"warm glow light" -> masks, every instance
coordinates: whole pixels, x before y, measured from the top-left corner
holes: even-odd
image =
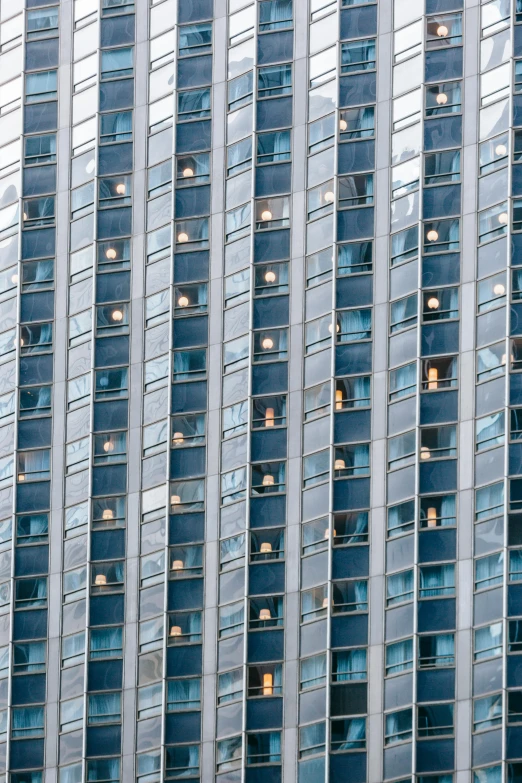
[[[437,511],[435,507],[429,507],[427,511],[427,526],[430,527],[436,527],[437,525]]]
[[[420,457],[425,460],[430,459],[431,455],[429,448],[425,446],[422,446],[420,450]]]
[[[493,291],[493,293],[497,296],[502,296],[505,292],[505,287],[502,283],[498,283],[494,286]]]
[[[178,495],[172,495],[170,500],[171,504],[171,505],[175,505],[180,504],[181,500],[180,496]]]
[[[122,195],[124,195],[126,191],[126,186],[124,183],[120,183],[116,186],[116,190],[117,194]]]
[[[508,217],[507,213],[503,212],[498,215],[498,222],[502,225],[507,225],[508,221]]]
[[[275,483],[274,476],[270,474],[268,474],[263,477],[262,484],[264,486],[274,486]]]
[[[322,602],[322,607],[323,609],[327,609],[328,607],[328,599],[329,598],[325,597]]]
[[[328,330],[331,335],[333,331],[333,325],[331,322],[328,327]],[[340,330],[340,326],[339,323],[336,323],[336,332],[337,334]]]
[[[270,210],[264,210],[261,214],[261,220],[264,221],[268,221],[272,219],[272,214]]]
[[[11,282],[15,285],[18,283],[19,277],[17,273],[14,273],[11,277]]]
[[[106,256],[109,260],[113,260],[116,258],[117,254],[115,249],[113,248],[108,248],[106,251]]]
[[[324,198],[325,202],[330,203],[332,203],[334,200],[334,194],[332,191],[328,191],[324,194]]]
[[[178,302],[178,306],[180,307],[184,307],[188,306],[189,302],[189,298],[183,295],[179,297]]]
[[[18,474],[18,481],[21,482],[25,480],[25,474]]]
[[[262,692],[264,696],[269,696],[273,695],[273,677],[272,673],[264,673],[263,676],[263,687]]]
[[[103,520],[108,521],[114,519],[114,514],[112,510],[113,509],[104,509],[104,510],[102,514],[102,518]]]
[[[114,449],[114,445],[113,441],[109,439],[103,445],[103,449],[106,453],[108,452],[112,452]]]
[[[498,156],[503,156],[507,154],[507,149],[506,145],[502,144],[498,144],[495,148],[495,154]]]
[[[183,176],[186,177],[190,177],[194,176],[194,171],[192,168],[188,167],[183,170]]]
[[[328,528],[325,529],[324,537],[325,539],[329,539],[330,537],[330,529]],[[335,538],[337,534],[335,529],[334,528],[333,533],[334,538]]]
[[[341,470],[345,469],[345,461],[342,459],[336,459],[334,463],[334,469],[337,470]]]
[[[445,25],[441,25],[437,28],[436,32],[439,37],[444,37],[448,35],[448,29]]]
[[[268,283],[274,283],[276,279],[276,275],[274,271],[267,271],[265,275],[265,281]]]
[[[274,408],[268,407],[267,409],[266,407],[265,418],[265,427],[273,427],[275,423],[275,415]]]
[[[269,337],[265,337],[262,341],[262,347],[264,350],[268,350],[273,348],[274,344],[273,340]]]
[[[432,229],[433,230],[428,231],[427,236],[428,241],[433,242],[437,240],[439,235],[437,231]]]
[[[335,409],[338,410],[342,410],[343,404],[343,393],[341,389],[336,389],[335,394],[335,402],[336,400]]]
[[[260,552],[263,553],[271,553],[272,551],[272,546],[270,542],[262,542],[260,548]]]
[[[340,119],[339,124],[340,129],[342,132],[347,130],[348,125],[345,119]]]
[[[182,630],[180,626],[174,625],[170,628],[169,636],[173,637],[177,637],[182,635]]]
[[[119,322],[122,321],[123,317],[123,313],[121,310],[117,309],[111,313],[111,317],[113,321]]]
[[[171,568],[173,570],[183,570],[184,566],[184,564],[182,560],[176,559],[177,560],[173,560]]]
[[[95,578],[95,585],[98,586],[105,586],[107,583],[107,578],[105,574],[97,574]]]
[[[184,440],[184,436],[182,432],[175,432],[173,436],[173,443],[177,445],[183,444]]]
[[[260,610],[259,619],[262,621],[270,620],[271,618],[271,614],[269,609],[262,609]]]
[[[438,370],[436,367],[428,368],[428,390],[438,389]]]
[[[430,297],[427,302],[427,305],[429,309],[433,310],[439,308],[440,304],[439,300],[435,297]]]
[[[436,100],[437,104],[441,105],[445,105],[447,103],[448,97],[445,93],[442,92],[437,95]]]
[[[178,236],[177,238],[179,243],[184,243],[188,241],[188,234],[184,232],[181,232]]]

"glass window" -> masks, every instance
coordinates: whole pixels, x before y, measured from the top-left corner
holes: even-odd
[[[420,502],[420,527],[428,529],[444,526],[452,526],[456,525],[456,495],[442,495],[431,497],[421,497]]]
[[[365,580],[348,580],[332,582],[332,613],[336,614],[368,611],[368,582]]]
[[[452,425],[446,425],[437,427],[421,428],[420,433],[420,460],[439,459],[445,459],[457,456],[457,437],[456,426]]]
[[[398,642],[386,645],[386,677],[395,674],[399,674],[413,668],[413,639],[409,638]]]
[[[475,559],[475,590],[481,590],[503,583],[504,559],[503,551],[489,556],[481,558]]]
[[[385,717],[385,737],[384,741],[386,746],[412,739],[412,712],[411,708],[388,714]]]
[[[373,186],[373,174],[358,174],[338,178],[338,194],[339,208],[342,209],[356,206],[373,204],[374,187]]]
[[[405,466],[411,464],[415,461],[416,443],[416,435],[414,430],[401,435],[388,439],[388,470],[395,470]]]
[[[475,630],[474,645],[474,660],[476,661],[499,656],[502,654],[503,646],[503,622],[498,622]]]
[[[91,629],[90,634],[90,660],[100,659],[121,658],[123,651],[123,627],[108,627],[97,629]]]
[[[386,604],[388,607],[392,606],[413,600],[414,574],[412,569],[399,573],[387,576],[386,580],[387,590],[386,594],[387,596]]]
[[[301,690],[323,685],[326,683],[326,654],[322,653],[302,660],[300,664],[300,686]]]
[[[248,666],[248,698],[282,696],[282,664],[263,664],[265,665]]]
[[[444,565],[426,566],[421,566],[419,570],[419,598],[426,598],[437,597],[455,594],[455,568],[454,564],[442,564]]]
[[[304,556],[327,548],[330,535],[330,530],[328,516],[302,525],[302,550]]]
[[[320,753],[324,753],[325,749],[326,729],[325,721],[304,726],[299,729],[299,758],[305,758],[309,756],[315,756]]]
[[[415,525],[415,501],[412,500],[389,507],[387,513],[387,529],[388,537],[392,538],[405,533],[412,531]]]
[[[26,75],[25,92],[26,103],[30,103],[53,100],[57,98],[57,70],[42,71]]]
[[[179,44],[178,55],[182,57],[201,54],[211,51],[212,45],[212,22],[203,23],[179,26]]]
[[[462,43],[462,13],[452,13],[450,14],[443,14],[431,17],[427,17],[427,34],[426,49],[439,49],[457,45]]]
[[[473,709],[473,728],[475,732],[483,731],[501,724],[502,722],[502,694],[501,693],[474,700]]]
[[[348,409],[369,407],[371,399],[371,376],[352,376],[354,377],[340,378],[336,379],[335,384],[335,410],[344,410]]]
[[[479,229],[479,243],[483,243],[495,238],[506,233],[509,220],[507,209],[507,202],[500,204],[478,213]],[[513,231],[520,230],[518,213],[519,202],[516,199],[513,203]]]
[[[201,708],[201,678],[187,678],[183,679],[167,680],[167,712],[174,712],[198,710]]]
[[[133,72],[133,47],[123,47],[121,48],[103,50],[101,53],[101,81],[117,78],[132,76]]]
[[[479,151],[480,174],[486,174],[506,164],[509,146],[508,134],[506,133],[493,139],[488,140],[479,145]]]
[[[339,479],[354,476],[369,475],[370,469],[370,449],[369,444],[357,444],[346,446],[336,446],[334,454],[334,478]]]
[[[345,74],[375,69],[376,59],[376,48],[375,39],[361,39],[356,41],[344,42],[341,45],[341,73]]]
[[[359,648],[340,651],[336,652],[332,652],[332,668],[331,672],[332,682],[343,682],[357,680],[367,680],[367,652],[365,648]]]
[[[433,116],[451,113],[461,113],[461,92],[462,90],[460,81],[442,83],[426,86],[426,116]]]
[[[417,293],[391,303],[390,308],[390,332],[394,333],[416,325],[417,321],[417,312],[418,308],[417,299]]]
[[[280,65],[259,68],[258,73],[258,99],[273,97],[290,94],[292,93],[292,63],[288,63]]]
[[[390,402],[412,394],[416,392],[417,384],[417,363],[413,362],[397,369],[389,371],[389,400]]]
[[[425,172],[424,185],[432,185],[460,181],[460,159],[461,155],[460,150],[452,150],[448,151],[429,154],[425,155]]]
[[[99,725],[113,723],[121,721],[121,693],[105,693],[101,694],[90,694],[88,697],[88,725]]]
[[[223,704],[231,701],[235,701],[242,698],[243,694],[243,668],[239,668],[234,670],[218,675],[218,680],[217,693],[218,704]]]
[[[290,160],[291,154],[291,133],[288,129],[284,131],[275,131],[267,133],[258,134],[257,139],[257,164],[272,163]]]
[[[211,98],[209,88],[195,90],[178,92],[178,121],[186,121],[210,117]]]
[[[452,736],[454,729],[454,711],[453,704],[432,704],[430,705],[419,705],[417,716],[417,734],[419,738],[424,737],[433,737]]]
[[[265,32],[278,29],[287,29],[292,27],[292,0],[263,0],[259,5],[259,28],[260,32]]]
[[[433,635],[423,635],[419,636],[418,648],[419,664],[420,668],[435,668],[454,665],[455,661],[454,657],[455,651],[454,634],[437,634]]]
[[[366,138],[373,138],[375,134],[375,118],[374,120],[375,111],[374,106],[360,107],[362,108],[340,110],[339,119],[340,140],[345,141],[353,139]]]
[[[31,707],[12,708],[11,733],[12,738],[44,737],[44,706]]]
[[[504,443],[505,437],[505,422],[504,411],[492,414],[476,420],[476,450],[481,451]]]
[[[24,142],[24,162],[26,166],[31,165],[39,165],[45,163],[52,163],[56,162],[56,134],[48,134],[44,135],[40,135],[25,137]]]

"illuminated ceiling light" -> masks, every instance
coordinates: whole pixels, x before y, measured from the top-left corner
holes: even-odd
[[[334,200],[334,194],[332,191],[328,191],[324,194],[324,198],[325,202],[330,203],[332,203]]]
[[[118,309],[116,309],[111,313],[111,317],[113,321],[119,322],[123,320],[123,314],[122,310]]]
[[[446,28],[446,26],[442,24],[437,28],[436,32],[439,37],[445,37],[447,36],[449,31],[447,26]]]
[[[273,340],[269,337],[265,337],[262,341],[262,348],[265,350],[269,350],[273,348],[274,344]]]
[[[175,432],[173,435],[173,443],[177,445],[183,444],[184,440],[184,436],[182,432]]]
[[[180,233],[177,238],[178,242],[180,243],[184,243],[188,241],[188,234],[185,232],[180,232]]]
[[[188,167],[186,167],[183,171],[183,176],[186,177],[193,177],[194,175],[194,171],[192,168]]]
[[[435,297],[433,296],[428,299],[427,304],[428,308],[432,310],[439,308],[440,304],[439,300]]]
[[[102,514],[102,519],[106,521],[113,520],[114,518],[114,513],[112,509],[104,509],[104,510]]]
[[[270,474],[266,474],[268,475],[263,476],[262,485],[266,487],[269,486],[274,486],[275,483],[274,476]]]
[[[495,147],[495,154],[498,156],[503,156],[507,154],[507,146],[501,143]]]
[[[424,446],[422,446],[420,450],[420,455],[421,459],[425,460],[430,459],[431,455],[431,453],[428,447]]]
[[[184,307],[188,306],[189,302],[189,298],[184,295],[183,295],[179,297],[178,302],[178,306],[180,307]]]
[[[506,212],[503,212],[498,215],[498,222],[502,225],[507,225],[508,221],[508,216]]]
[[[116,250],[113,248],[108,248],[106,251],[106,256],[109,260],[113,260],[116,258],[117,254]]]
[[[98,586],[105,586],[107,583],[107,578],[105,574],[97,574],[95,578],[95,585]]]
[[[433,229],[427,232],[427,240],[431,242],[435,242],[437,240],[439,236],[437,231]]]
[[[504,295],[505,291],[505,287],[502,283],[498,283],[493,287],[493,292],[496,296],[500,296]]]
[[[346,468],[345,461],[342,459],[336,459],[334,463],[334,469],[337,470],[342,470]]]
[[[116,186],[116,190],[117,194],[122,195],[124,195],[126,191],[126,187],[125,183],[120,183]]]
[[[276,279],[276,275],[274,271],[267,271],[265,274],[265,281],[268,283],[274,283]]]
[[[271,553],[272,551],[272,546],[270,542],[262,542],[260,548],[260,552],[265,554],[267,553]]]
[[[437,104],[441,105],[445,105],[448,100],[448,96],[444,93],[442,92],[437,94],[436,100]]]
[[[272,218],[272,212],[269,210],[264,210],[261,214],[261,220],[264,221],[270,221]]]

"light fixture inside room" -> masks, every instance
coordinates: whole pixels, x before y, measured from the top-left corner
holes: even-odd
[[[428,447],[424,446],[422,446],[420,450],[420,455],[421,459],[425,460],[430,459],[431,455],[431,453]]]
[[[171,567],[172,570],[183,570],[184,566],[183,560],[177,559],[173,561]]]
[[[185,232],[180,232],[178,235],[177,239],[179,243],[184,243],[188,241],[188,234]]]
[[[427,240],[430,242],[435,242],[438,238],[438,232],[433,229],[428,231],[427,236]]]
[[[494,286],[493,290],[493,294],[494,292],[495,296],[500,296],[504,295],[505,291],[505,287],[502,283],[498,283]]]
[[[273,673],[263,673],[263,685],[262,692],[264,696],[273,696]]]
[[[348,126],[347,121],[341,118],[339,122],[339,127],[341,131],[342,132],[346,131]]]
[[[324,597],[322,603],[322,607],[323,609],[327,609],[328,607],[328,598],[326,597]]]
[[[495,147],[495,154],[500,157],[501,157],[507,154],[507,146],[501,143]]]
[[[175,445],[179,445],[183,443],[184,441],[184,436],[182,432],[175,432],[173,435],[173,442]]]
[[[334,200],[334,193],[331,191],[327,191],[324,195],[324,199],[326,203],[332,203]]]
[[[98,586],[105,586],[107,583],[107,578],[105,574],[97,574],[95,578],[95,585]]]
[[[336,400],[335,409],[338,410],[342,410],[343,404],[343,393],[341,389],[336,389],[335,394],[335,402]]]
[[[194,176],[194,171],[192,168],[188,167],[186,167],[183,171],[183,176],[186,177],[190,177]]]
[[[449,31],[447,26],[446,26],[442,24],[440,25],[439,25],[436,31],[436,32],[439,37],[445,37],[447,36]]]
[[[118,322],[122,321],[123,317],[123,312],[119,309],[115,309],[111,314],[111,316],[112,320]]]
[[[274,344],[273,340],[269,337],[265,337],[262,341],[262,348],[265,350],[269,350],[273,348]]]
[[[338,471],[340,470],[344,470],[346,466],[344,460],[342,459],[336,459],[334,463],[334,469]]]
[[[276,278],[276,276],[275,272],[270,270],[265,273],[265,280],[267,283],[271,283],[275,282]]]
[[[109,260],[113,260],[116,258],[117,254],[116,250],[113,248],[108,248],[106,251],[106,256]]]
[[[264,221],[270,221],[272,218],[272,212],[269,210],[264,210],[261,214],[261,220]]]
[[[267,407],[265,413],[265,427],[273,427],[275,423],[275,415],[274,408],[270,407]]]
[[[17,273],[14,273],[11,277],[11,282],[15,285],[18,283],[19,277]]]
[[[428,390],[436,390],[438,387],[438,370],[435,366],[428,369]]]
[[[116,191],[118,195],[124,195],[126,191],[126,187],[125,183],[118,183],[116,187]]]
[[[506,212],[503,212],[498,215],[498,222],[502,225],[507,225],[508,221],[508,216]]]
[[[181,627],[177,625],[173,625],[172,627],[171,625],[170,631],[169,633],[170,637],[178,637],[182,635],[182,631]]]
[[[102,514],[102,519],[105,521],[109,521],[114,519],[114,512],[110,509],[104,509],[103,513]]]
[[[444,105],[446,104],[448,100],[448,95],[443,92],[437,94],[436,101],[438,105]]]
[[[274,486],[275,484],[274,476],[270,474],[265,474],[267,475],[263,476],[262,485],[266,487],[270,486]]]
[[[114,443],[111,439],[107,439],[103,445],[103,450],[107,453],[112,452],[114,449]]]
[[[427,525],[430,529],[437,526],[437,511],[435,507],[429,507],[427,511]]]
[[[272,551],[272,546],[270,542],[262,542],[260,546],[260,553],[264,554],[271,553]]]
[[[183,295],[179,297],[178,302],[178,306],[183,308],[184,307],[188,306],[189,302],[189,298],[184,295]]]
[[[266,609],[261,609],[259,615],[259,620],[264,621],[270,620],[271,619],[271,615],[270,610],[265,608]]]
[[[427,300],[427,305],[430,310],[438,309],[440,305],[440,301],[435,296],[431,297]]]
[[[172,495],[170,499],[171,505],[176,505],[180,504],[181,500],[180,496],[178,495]]]

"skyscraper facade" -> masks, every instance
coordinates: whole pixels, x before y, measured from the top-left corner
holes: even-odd
[[[522,783],[522,0],[61,0],[0,0],[0,783]]]

